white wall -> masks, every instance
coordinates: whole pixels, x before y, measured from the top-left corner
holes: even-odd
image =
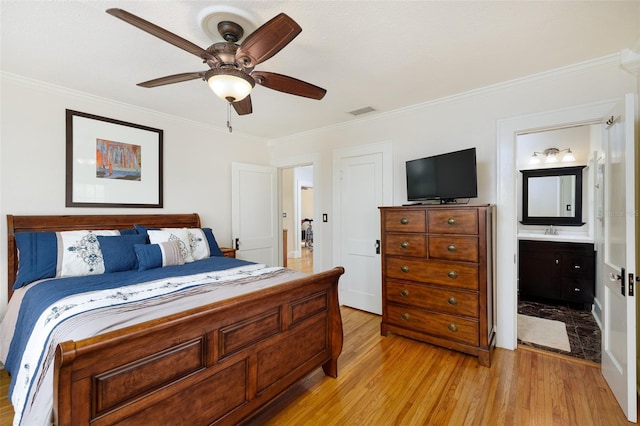
[[[269,161],[269,153],[264,141],[244,136],[237,132],[233,134],[203,125],[140,109],[33,81],[28,81],[12,75],[0,74],[1,89],[0,178],[0,240],[6,243],[0,244],[0,318],[6,306],[7,296],[6,288],[7,274],[6,215],[68,214],[167,213],[199,213],[204,226],[212,227],[221,246],[231,243],[231,161],[266,165]],[[164,130],[164,209],[65,208],[65,108],[144,125]]]
[[[164,208],[157,213],[200,212],[204,225],[213,227],[222,244],[230,244],[230,165],[232,161],[260,164],[270,161],[274,164],[300,164],[299,158],[314,158],[314,211],[332,212],[332,151],[337,148],[392,141],[394,162],[394,205],[406,202],[404,162],[411,159],[475,146],[477,150],[479,197],[476,202],[496,202],[497,169],[496,132],[497,120],[614,98],[637,90],[635,77],[618,68],[618,54],[598,60],[462,94],[370,118],[364,117],[345,124],[272,141],[269,154],[260,140],[182,120],[0,73],[2,89],[0,127],[0,215],[23,214],[153,213],[155,209],[93,209],[64,207],[65,167],[64,159],[65,135],[64,112],[66,108],[164,129]],[[314,252],[314,263],[325,269],[332,266],[331,216],[328,223],[314,222],[314,237],[323,241]],[[6,305],[6,243],[0,245],[0,316]],[[3,218],[0,228],[0,241],[6,241],[6,222]],[[511,261],[511,255],[497,262]]]
[[[552,110],[556,110],[618,97],[629,92],[636,92],[635,77],[619,69],[617,53],[608,57],[467,93],[370,118],[355,119],[347,124],[280,139],[272,143],[272,162],[278,163],[305,153],[314,153],[321,161],[322,166],[314,183],[315,198],[319,211],[332,211],[332,183],[331,156],[334,149],[386,141],[392,141],[394,162],[393,205],[399,205],[406,202],[405,174],[404,167],[405,161],[426,156],[475,146],[477,150],[478,176],[478,203],[497,203],[497,171],[499,166],[496,149],[498,120]],[[315,229],[315,237],[321,231],[324,242],[315,252],[316,259],[320,259],[324,268],[332,267],[331,248],[333,244],[329,220],[328,224],[318,223]],[[515,225],[508,236],[497,235],[497,241],[508,241],[497,260],[498,276],[512,275],[500,273],[501,265],[515,260]],[[505,309],[505,304],[515,303],[515,298],[501,298],[499,293],[505,288],[515,288],[515,282],[498,282],[498,312]],[[501,327],[510,335],[512,317],[498,315],[498,334]],[[502,212],[499,204],[497,211],[498,228]],[[511,168],[516,167],[514,150]]]

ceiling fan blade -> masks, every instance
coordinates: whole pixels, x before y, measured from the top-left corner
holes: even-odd
[[[181,82],[186,81],[197,79],[200,78],[201,80],[206,72],[192,72],[190,73],[183,73],[159,78],[139,83],[136,85],[143,87],[149,88]]]
[[[317,86],[311,84],[291,77],[271,72],[253,71],[250,75],[255,79],[256,83],[268,88],[279,91],[295,95],[318,100],[322,99],[326,95],[326,90]]]
[[[240,101],[234,102],[232,104],[235,110],[238,115],[246,115],[252,113],[252,104],[250,94]]]
[[[132,25],[157,37],[171,44],[197,56],[205,60],[219,62],[217,58],[206,50],[185,39],[141,18],[122,9],[112,8],[105,11],[106,12]]]
[[[236,58],[240,64],[247,68],[253,68],[258,64],[270,58],[277,53],[296,37],[302,30],[300,26],[291,18],[283,13],[281,13],[258,28],[243,41],[236,53]]]

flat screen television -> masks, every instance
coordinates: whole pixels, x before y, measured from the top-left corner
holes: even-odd
[[[412,160],[406,162],[407,197],[409,202],[417,202],[431,200],[438,200],[442,203],[456,202],[457,199],[472,198],[477,197],[477,184],[476,151],[475,147],[468,149]]]

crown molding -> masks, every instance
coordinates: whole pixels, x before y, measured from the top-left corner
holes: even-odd
[[[354,119],[346,122],[285,136],[275,139],[269,141],[272,145],[289,140],[320,133],[332,129],[336,129],[354,126],[367,122],[382,120],[409,112],[431,107],[435,105],[443,104],[503,90],[514,87],[542,80],[553,80],[565,78],[569,75],[586,72],[605,66],[614,66],[618,65],[620,58],[620,53],[616,53],[582,62],[502,82],[467,91],[390,111],[381,113],[371,116]]]
[[[165,120],[170,120],[191,126],[203,128],[210,131],[219,132],[228,135],[228,129],[189,119],[126,103],[76,90],[12,73],[4,71],[0,71],[0,79],[11,81],[26,87],[46,92],[69,96],[89,101],[108,105],[112,107],[147,114]],[[233,133],[250,140],[261,143],[266,144],[269,140],[240,132]]]
[[[273,139],[262,138],[238,132],[233,133],[257,142],[265,143],[269,146],[274,146],[292,139],[318,134],[330,130],[350,127],[364,123],[382,120],[433,106],[470,98],[542,80],[552,80],[566,78],[568,75],[585,72],[604,66],[635,67],[640,67],[637,53],[629,49],[625,49],[621,52],[566,66],[494,84],[425,102],[370,116],[358,118],[345,122],[288,135]],[[26,86],[73,96],[155,116],[164,119],[174,120],[189,125],[203,128],[227,134],[227,129],[133,105],[94,95],[3,71],[0,71],[0,77],[15,81]],[[636,68],[635,75],[638,75],[638,68]]]
[[[640,54],[634,50],[628,49],[623,49],[620,53],[620,67],[624,70],[637,77],[640,75]]]

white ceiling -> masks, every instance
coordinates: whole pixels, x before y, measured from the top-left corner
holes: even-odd
[[[323,100],[317,101],[281,93],[259,86],[252,92],[253,114],[232,117],[234,132],[270,139],[355,120],[349,112],[369,105],[377,110],[365,116],[382,113],[505,81],[617,53],[622,49],[635,47],[640,40],[640,1],[291,1],[47,1],[1,0],[1,70],[82,92],[224,128],[227,114],[226,103],[215,96],[203,81],[197,80],[149,89],[137,87],[136,83],[172,74],[206,70],[200,59],[105,13],[107,8],[121,8],[152,22],[204,48],[213,42],[201,28],[198,17],[202,10],[212,5],[232,5],[245,11],[249,19],[258,26],[283,11],[302,26],[302,33],[274,57],[258,65],[255,69],[289,75],[325,88],[328,92]]]

